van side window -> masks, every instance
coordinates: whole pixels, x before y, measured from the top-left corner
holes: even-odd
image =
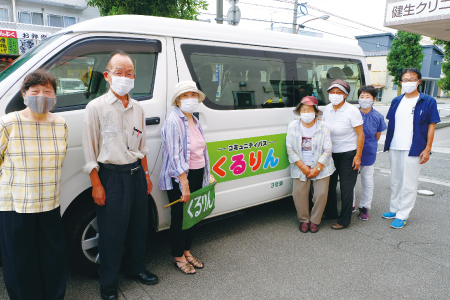
[[[292,81],[292,69],[289,54],[273,52],[234,48],[182,44],[181,48],[193,80],[198,83],[200,89],[206,94],[207,98],[203,103],[208,107],[220,110],[253,109],[285,107],[294,105],[292,99],[286,90],[286,81]]]
[[[358,100],[357,91],[362,85],[365,85],[365,81],[362,63],[360,60],[336,57],[318,56],[298,54],[293,54],[293,59],[295,71],[294,74],[294,90],[298,90],[300,99],[306,95],[314,95],[318,100],[320,105],[325,105],[329,103],[327,90],[331,82],[337,79],[344,79],[350,86],[351,90],[346,101],[357,103]]]
[[[56,90],[57,102],[54,111],[64,111],[84,108],[90,101],[106,93],[109,89],[109,84],[105,81],[103,73],[106,71],[106,60],[110,53],[118,49],[125,51],[130,55],[134,62],[136,78],[134,87],[130,93],[132,98],[139,100],[146,100],[152,98],[153,86],[157,60],[157,55],[161,50],[161,43],[155,40],[133,39],[90,38],[78,42],[68,47],[43,66],[42,68],[49,70],[57,80],[57,92]]]
[[[339,78],[348,82],[351,88],[347,101],[358,103],[357,91],[365,82],[362,64],[360,60],[346,58],[289,53],[284,53],[223,47],[182,44],[181,49],[193,80],[197,82],[198,86],[208,97],[203,103],[210,108],[221,110],[270,108],[296,106],[303,97],[310,95],[315,96],[319,101],[319,105],[325,105],[329,103],[327,89],[332,81]]]

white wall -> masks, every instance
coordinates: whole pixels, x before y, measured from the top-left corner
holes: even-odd
[[[98,9],[93,7],[86,7],[86,1],[84,0],[52,0],[42,1],[42,3],[38,3],[16,0],[16,8],[17,12],[24,11],[44,13],[44,25],[47,25],[47,14],[59,15],[77,18],[77,22],[81,22],[89,19],[96,18],[100,16]],[[13,17],[12,0],[0,0],[0,8],[4,8],[8,9],[9,15],[9,21],[13,23]],[[54,2],[60,4],[65,4],[85,7],[85,9],[76,9],[67,7],[59,6],[48,4],[48,2]],[[19,21],[18,16],[17,17],[17,21]]]
[[[371,82],[372,85],[380,85],[384,86],[383,90],[382,98],[382,102],[390,103],[397,95],[397,90],[394,90],[394,85],[392,81],[394,76],[389,75],[389,71],[387,69],[387,56],[370,56],[366,58],[367,64],[372,64],[370,72]]]

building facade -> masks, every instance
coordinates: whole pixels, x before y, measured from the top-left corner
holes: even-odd
[[[387,67],[387,56],[395,36],[390,33],[357,36],[354,38],[358,39],[358,43],[363,50],[366,56],[372,84],[377,88],[378,92],[377,101],[390,102],[398,93],[399,87],[393,83],[393,76],[390,76]],[[422,45],[423,49],[424,57],[421,70],[422,80],[419,90],[424,93],[436,97],[443,96],[441,91],[437,85],[437,82],[442,75],[441,66],[444,56],[443,50],[435,45]]]
[[[385,27],[392,28],[398,30],[410,32],[447,41],[450,41],[450,36],[449,32],[450,26],[450,1],[446,0],[387,0],[384,24]]]
[[[48,36],[64,28],[77,23],[100,16],[98,9],[91,7],[87,7],[86,0],[0,0],[0,70],[2,70],[15,59],[36,45]]]

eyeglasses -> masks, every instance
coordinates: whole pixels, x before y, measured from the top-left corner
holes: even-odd
[[[416,79],[412,78],[414,79],[409,79],[399,80],[402,82],[418,82],[419,80],[420,79]]]
[[[113,75],[113,76],[122,77],[126,77],[132,79],[136,78],[135,77],[135,75],[130,73],[113,72],[108,72],[110,71],[107,72]]]

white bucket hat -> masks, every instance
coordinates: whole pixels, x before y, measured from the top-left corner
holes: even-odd
[[[195,82],[193,81],[181,81],[175,85],[175,93],[172,99],[172,106],[176,106],[176,101],[179,96],[187,92],[194,92],[198,94],[199,102],[205,101],[204,100],[206,96],[202,91],[198,90]]]

